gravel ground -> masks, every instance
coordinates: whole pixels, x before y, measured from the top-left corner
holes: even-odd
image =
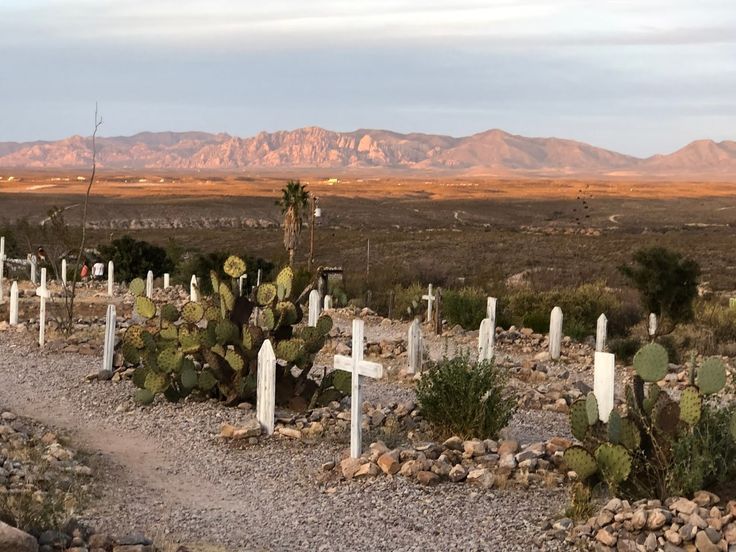
[[[494,490],[477,492],[463,485],[450,483],[427,489],[400,477],[381,477],[366,481],[323,485],[315,479],[321,463],[338,458],[347,442],[300,443],[275,438],[256,446],[239,448],[222,443],[216,438],[221,422],[240,423],[254,414],[214,403],[157,404],[148,409],[132,408],[130,383],[84,382],[85,375],[98,369],[100,357],[38,352],[29,334],[0,331],[0,406],[50,425],[71,440],[72,445],[90,454],[89,462],[97,469],[98,495],[85,515],[94,526],[118,534],[140,529],[153,536],[167,536],[172,542],[221,544],[226,550],[381,550],[404,551],[432,549],[514,551],[566,549],[560,544],[538,544],[542,524],[563,509],[566,499],[564,490]],[[564,416],[538,410],[518,413],[509,431],[524,443],[566,433]],[[366,400],[389,402],[412,395],[411,390],[387,383],[366,381]]]

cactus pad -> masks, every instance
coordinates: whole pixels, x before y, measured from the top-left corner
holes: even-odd
[[[135,302],[135,313],[142,317],[147,319],[151,319],[155,316],[156,312],[155,304],[151,300],[146,297],[142,296],[137,296]]]
[[[233,278],[238,278],[244,274],[246,270],[246,264],[240,257],[236,256],[231,256],[227,258],[224,264],[224,272],[229,276]]]
[[[173,323],[179,319],[180,315],[179,311],[175,305],[171,304],[166,304],[161,307],[161,318],[165,321]]]
[[[702,401],[701,396],[697,388],[690,386],[683,390],[680,399],[680,419],[684,422],[691,426],[697,424],[701,416]]]
[[[206,320],[211,322],[221,320],[221,309],[211,305],[206,308],[204,312],[204,317]]]
[[[277,295],[277,289],[275,285],[268,283],[259,285],[256,291],[256,300],[259,305],[264,306],[269,305],[276,299]]]
[[[261,327],[269,331],[273,330],[275,326],[275,319],[273,309],[267,308],[262,310],[259,314],[258,322]]]
[[[296,305],[289,301],[280,301],[275,305],[274,311],[279,323],[279,326],[295,324],[298,318]]]
[[[129,292],[136,297],[141,296],[145,292],[146,284],[143,279],[139,278],[135,278],[130,282],[129,287]]]
[[[652,409],[658,398],[661,392],[661,388],[656,383],[652,383],[654,384],[649,385],[647,396],[643,401],[643,409],[647,414],[651,414]]]
[[[284,341],[278,341],[275,352],[276,357],[290,363],[296,361],[304,347],[304,341],[300,339],[292,339]]]
[[[211,371],[205,370],[199,374],[198,379],[198,387],[204,391],[209,391],[218,383]]]
[[[571,429],[573,436],[580,441],[584,441],[586,437],[589,427],[587,414],[586,399],[579,399],[571,404],[569,413]]]
[[[168,348],[170,349],[165,349],[160,352],[158,358],[158,365],[160,369],[166,372],[178,372],[181,366],[184,354],[176,349]]]
[[[621,421],[621,444],[627,449],[632,452],[640,448],[641,442],[641,435],[640,431],[634,422],[626,416]]]
[[[196,387],[198,383],[198,379],[196,371],[193,366],[183,366],[180,375],[180,380],[182,385],[185,389],[190,390]]]
[[[569,469],[576,473],[580,481],[585,481],[595,474],[598,470],[598,465],[595,458],[584,448],[580,446],[571,446],[564,453],[564,459]]]
[[[178,339],[178,331],[177,327],[172,324],[166,324],[160,329],[159,334],[160,338],[164,340],[169,341]]]
[[[331,317],[327,315],[322,315],[317,319],[316,327],[319,333],[324,336],[327,336],[331,330],[333,326],[333,321]]]
[[[291,295],[293,280],[294,275],[292,269],[287,266],[278,273],[276,280],[277,296],[279,301],[283,301]]]
[[[149,371],[146,367],[139,367],[134,370],[133,374],[132,381],[135,386],[139,388],[145,388],[145,381]]]
[[[593,392],[589,392],[586,398],[586,412],[588,424],[592,426],[596,424],[599,418],[599,414],[598,403],[594,393]]]
[[[216,293],[217,293],[219,289],[220,285],[220,281],[218,276],[216,272],[212,270],[211,269],[209,274],[212,288],[212,290]]]
[[[662,379],[666,376],[668,369],[668,355],[666,350],[663,346],[656,343],[650,343],[639,350],[634,357],[633,362],[634,368],[637,374],[646,382],[655,382]]]
[[[350,395],[352,391],[352,374],[348,372],[340,370],[337,370],[331,373],[333,374],[332,381],[332,385],[343,395]]]
[[[614,444],[621,444],[622,436],[622,418],[618,412],[615,409],[611,411],[607,425],[607,429],[608,437],[609,441]]]
[[[219,288],[219,292],[223,317],[223,319],[226,315],[225,311],[230,311],[233,309],[235,302],[235,298],[231,290],[225,283],[221,283]]]
[[[140,355],[138,350],[132,343],[123,341],[121,347],[124,361],[130,365],[135,366],[140,363]]]
[[[144,343],[142,338],[142,334],[144,330],[143,326],[137,325],[131,325],[126,331],[123,337],[123,341],[129,343],[138,349],[144,349]]]
[[[140,405],[149,405],[153,402],[155,395],[150,390],[146,389],[138,389],[135,393],[134,397],[134,401]]]
[[[596,449],[595,456],[599,469],[604,480],[608,483],[609,487],[616,487],[628,478],[631,470],[632,462],[631,454],[621,445],[616,445],[608,443],[604,443]]]
[[[228,350],[225,355],[225,359],[233,370],[237,372],[241,372],[245,364],[243,357],[237,352],[233,350]]]
[[[202,320],[204,313],[204,309],[200,303],[194,302],[187,302],[182,308],[181,316],[187,323],[195,324]]]
[[[152,394],[162,393],[168,386],[168,380],[164,374],[153,371],[149,371],[146,377],[145,384],[145,389],[149,390]]]
[[[217,343],[223,345],[235,343],[239,337],[238,327],[234,323],[229,320],[221,320],[216,323],[216,328],[215,332]]]
[[[725,387],[726,381],[726,372],[724,364],[720,360],[714,359],[708,359],[697,369],[697,384],[700,392],[706,395],[717,393]]]

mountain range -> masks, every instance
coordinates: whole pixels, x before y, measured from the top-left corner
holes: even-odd
[[[197,169],[230,170],[304,168],[345,169],[422,170],[439,169],[481,174],[572,174],[631,175],[736,176],[736,141],[715,142],[710,140],[695,141],[675,152],[644,158],[633,157],[572,140],[553,138],[533,138],[510,134],[501,130],[491,130],[465,137],[456,137],[416,133],[404,134],[383,130],[358,130],[351,132],[336,132],[316,127],[308,127],[291,131],[263,132],[248,138],[200,132],[145,132],[127,137],[97,137],[97,167],[112,169],[169,169],[186,170]],[[73,136],[59,141],[0,142],[0,166],[33,169],[57,168],[64,169],[89,167],[91,163],[91,137]]]

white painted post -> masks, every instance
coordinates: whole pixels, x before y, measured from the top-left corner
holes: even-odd
[[[606,348],[607,338],[607,318],[605,314],[601,314],[597,320],[596,339],[596,345],[595,352],[604,352]]]
[[[102,370],[113,371],[113,362],[115,341],[116,319],[116,310],[115,305],[109,304],[107,308],[103,356]]]
[[[66,259],[62,259],[61,264],[61,277],[63,286],[66,287],[67,283],[67,261]]]
[[[150,269],[147,274],[146,283],[146,297],[150,299],[152,298],[153,290],[153,273]]]
[[[170,274],[168,273],[164,273],[163,280],[163,289],[169,289],[170,287]]]
[[[340,355],[334,355],[334,368],[350,372],[352,376],[351,385],[351,444],[350,449],[352,458],[360,458],[362,445],[362,436],[361,419],[362,415],[361,376],[366,376],[374,378],[381,378],[383,374],[383,368],[381,364],[370,362],[363,360],[363,346],[364,324],[363,320],[355,319],[352,325],[352,357]]]
[[[319,291],[315,290],[312,290],[309,295],[308,326],[315,327],[320,313],[320,298]]]
[[[332,299],[331,295],[326,295],[324,299],[324,305],[323,309],[324,311],[328,311],[332,310],[333,306],[332,305]]]
[[[563,313],[559,306],[555,306],[551,312],[550,320],[549,341],[549,351],[550,355],[553,360],[559,360],[561,353],[562,328],[563,318]]]
[[[594,361],[594,393],[598,404],[599,418],[602,422],[607,423],[611,412],[614,406],[615,372],[615,358],[614,354],[602,352],[595,352]]]
[[[239,289],[239,297],[243,297],[244,282],[245,282],[247,278],[247,274],[244,274],[239,277],[238,281]]]
[[[433,310],[435,297],[432,292],[432,284],[429,284],[428,289],[428,293],[422,296],[422,300],[427,301],[428,305],[427,310],[427,317],[426,321],[430,323],[433,319]]]
[[[17,282],[14,281],[11,286],[10,295],[10,311],[9,322],[12,327],[18,324],[18,287]]]
[[[40,287],[36,289],[36,295],[40,297],[39,329],[39,337],[38,341],[40,347],[44,347],[45,343],[45,333],[46,311],[46,299],[50,297],[49,291],[47,288],[47,279],[46,268],[41,268],[41,282]]]
[[[257,420],[267,435],[271,435],[274,431],[275,419],[275,381],[276,359],[270,340],[265,340],[260,349],[258,355],[257,390]]]
[[[109,297],[113,297],[114,293],[114,263],[111,259],[108,263],[108,293],[107,291]]]
[[[35,285],[37,282],[37,257],[34,255],[29,255],[30,267],[30,274],[31,282]]]
[[[423,338],[420,321],[415,318],[412,323],[408,331],[408,337],[407,342],[409,362],[408,370],[408,374],[414,374],[418,372],[421,372],[423,363]]]
[[[198,284],[196,275],[192,275],[190,283],[190,301],[194,302],[198,302]]]
[[[657,331],[658,323],[656,314],[650,312],[648,323],[648,332],[650,337],[654,337]]]
[[[494,357],[495,337],[495,333],[492,322],[490,318],[486,318],[482,320],[479,330],[479,338],[478,347],[479,353],[478,357],[479,361],[490,360]]]
[[[495,347],[496,322],[497,304],[497,298],[493,297],[487,297],[487,309],[486,318],[490,319],[491,323],[491,343],[492,347]]]
[[[5,251],[5,237],[0,235],[0,304],[4,303],[4,290],[3,286],[4,280],[4,273]]]
[[[260,286],[261,283],[262,269],[259,268],[257,273],[257,277],[256,286]]]

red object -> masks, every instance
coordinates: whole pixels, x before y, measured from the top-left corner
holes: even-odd
[[[88,266],[85,263],[82,268],[80,273],[82,278],[86,278],[88,276],[89,270]]]

